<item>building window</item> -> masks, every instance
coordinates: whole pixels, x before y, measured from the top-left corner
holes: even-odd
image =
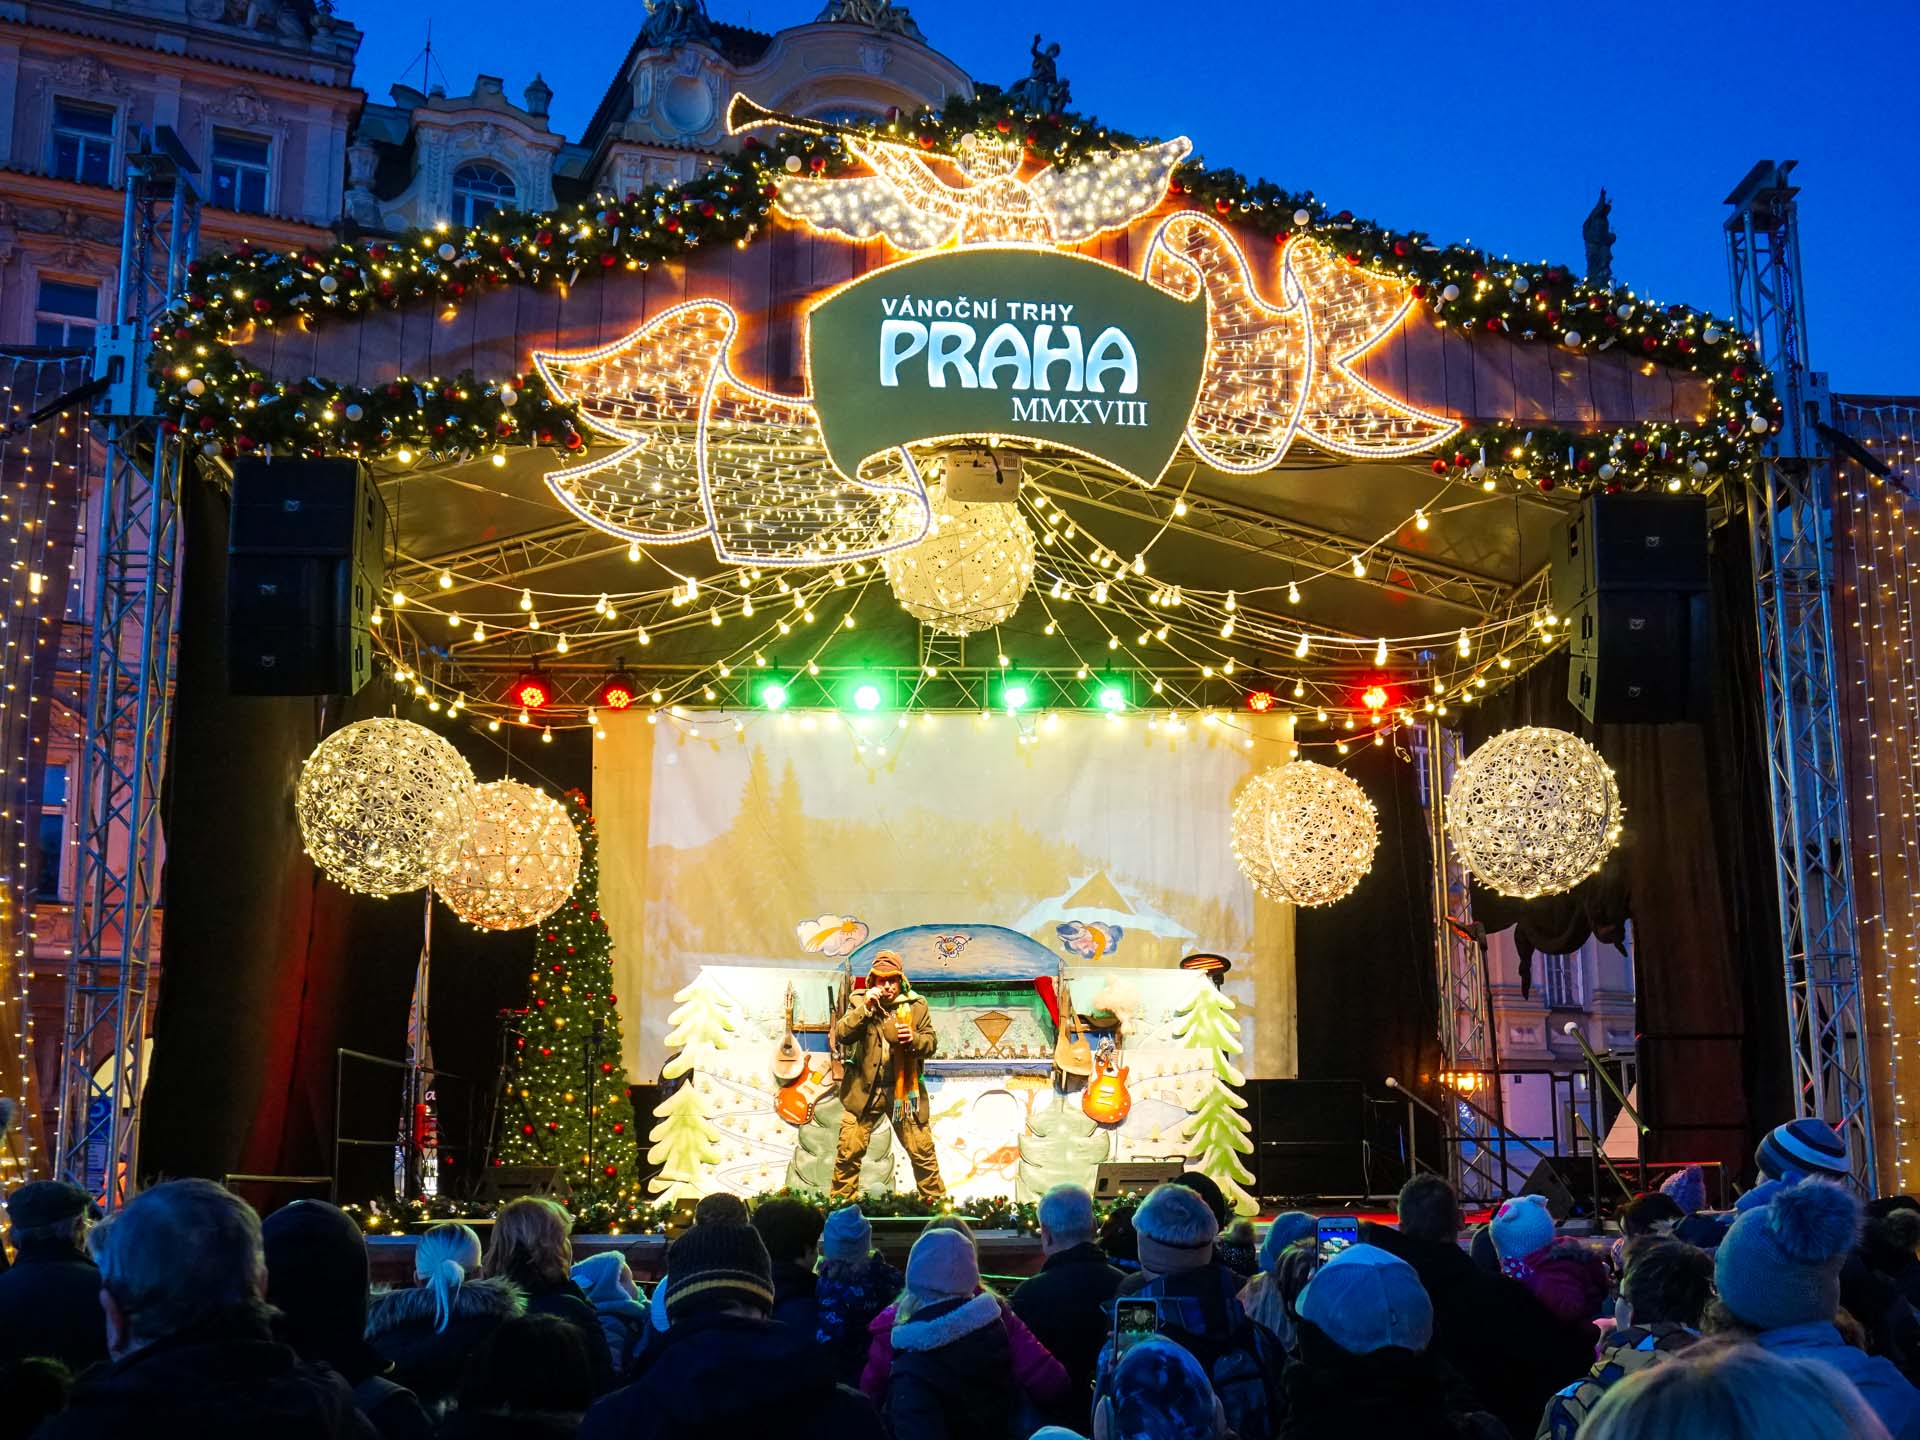
[[[53,103],[52,138],[52,172],[55,178],[103,186],[110,183],[115,117],[114,110],[56,98]]]
[[[270,142],[264,137],[236,132],[215,131],[212,142],[212,203],[223,208],[249,213],[264,213],[267,207],[270,151]]]
[[[98,288],[90,284],[43,278],[39,281],[36,311],[35,345],[64,348],[91,346],[98,317]]]
[[[42,790],[35,825],[34,838],[37,867],[37,899],[43,902],[58,902],[64,898],[63,865],[66,849],[66,815],[69,769],[66,763],[48,763],[44,769]]]
[[[464,227],[476,225],[487,215],[511,206],[517,202],[517,192],[512,178],[499,167],[484,163],[470,163],[458,167],[453,176],[453,222]]]
[[[1543,988],[1545,1003],[1549,1009],[1578,1009],[1583,1007],[1583,970],[1581,954],[1575,953],[1567,955],[1550,955],[1542,957],[1545,965]]]

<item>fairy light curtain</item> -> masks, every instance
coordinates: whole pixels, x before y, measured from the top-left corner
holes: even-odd
[[[9,562],[0,569],[0,624],[7,642],[0,650],[0,886],[0,1094],[18,1105],[15,1124],[0,1146],[0,1189],[47,1173],[42,1104],[51,1104],[57,1064],[61,993],[55,988],[32,994],[34,950],[45,944],[61,955],[71,934],[72,829],[64,819],[77,804],[80,660],[82,615],[72,564],[79,502],[97,472],[98,456],[84,403],[33,417],[90,379],[91,357],[40,352],[0,353],[0,534],[6,538]],[[49,783],[49,750],[59,765]],[[45,1033],[34,1023],[37,998]]]
[[[1916,632],[1916,569],[1920,563],[1920,402],[1844,400],[1838,404],[1838,421],[1885,473],[1849,457],[1836,465],[1837,608],[1833,629],[1840,656],[1850,808],[1859,954],[1865,986],[1871,1089],[1882,1194],[1909,1191],[1920,1173],[1920,1056],[1911,1037],[1920,1033],[1920,778],[1913,761],[1920,739],[1914,708],[1920,685],[1920,632]]]

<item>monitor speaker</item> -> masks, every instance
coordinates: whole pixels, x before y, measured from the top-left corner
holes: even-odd
[[[383,589],[386,513],[369,470],[357,460],[240,461],[233,471],[227,595],[229,689],[250,696],[354,694],[372,677],[371,618]]]
[[[565,1200],[571,1197],[570,1185],[561,1167],[532,1165],[494,1165],[487,1170],[478,1187],[477,1199],[484,1203],[503,1204],[512,1200],[532,1196]]]
[[[1096,1199],[1110,1199],[1132,1195],[1144,1195],[1159,1185],[1172,1181],[1186,1168],[1181,1161],[1137,1161],[1133,1162],[1104,1162],[1097,1165],[1094,1192]]]
[[[1608,590],[1703,592],[1708,588],[1708,513],[1704,496],[1623,493],[1592,495],[1554,531],[1550,558],[1552,599],[1556,614],[1570,615],[1585,596]]]
[[[1575,1206],[1575,1197],[1548,1159],[1541,1157],[1529,1175],[1520,1193],[1522,1196],[1539,1195],[1545,1197],[1549,1210],[1556,1222],[1564,1222]]]

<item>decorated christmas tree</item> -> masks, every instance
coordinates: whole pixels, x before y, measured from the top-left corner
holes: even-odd
[[[657,1197],[674,1201],[701,1195],[701,1172],[721,1159],[717,1145],[721,1137],[707,1113],[707,1098],[697,1075],[689,1073],[715,1056],[737,1030],[729,1015],[734,1007],[728,996],[703,973],[675,994],[676,1007],[669,1015],[665,1045],[674,1052],[662,1070],[664,1080],[683,1080],[654,1110],[656,1123],[649,1133],[648,1161],[658,1169],[648,1186]]]
[[[577,883],[561,908],[538,926],[529,1011],[512,1055],[504,1113],[508,1118],[495,1163],[562,1166],[576,1203],[628,1204],[639,1199],[635,1126],[622,1059],[622,1041],[616,994],[612,993],[611,936],[599,909],[598,831],[584,795],[575,790],[566,794],[567,811],[581,838],[582,854]]]
[[[1192,999],[1178,1012],[1175,1036],[1189,1048],[1206,1052],[1213,1072],[1187,1126],[1188,1162],[1214,1179],[1241,1215],[1257,1214],[1257,1202],[1243,1187],[1256,1182],[1239,1157],[1253,1152],[1249,1124],[1242,1114],[1247,1104],[1237,1091],[1246,1081],[1230,1058],[1242,1052],[1234,1001],[1211,982],[1200,982]]]

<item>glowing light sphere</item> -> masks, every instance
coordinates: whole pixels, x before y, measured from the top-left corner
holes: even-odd
[[[1494,736],[1460,763],[1445,801],[1448,831],[1461,863],[1478,880],[1503,894],[1521,898],[1563,893],[1597,870],[1618,842],[1624,813],[1614,774],[1599,753],[1574,734],[1552,728],[1522,727]]]
[[[453,858],[472,814],[473,772],[451,743],[422,726],[396,718],[374,718],[348,725],[323,740],[306,759],[296,784],[295,804],[306,852],[329,878],[349,891],[386,897],[423,888]]]
[[[582,856],[580,838],[562,803],[540,790],[516,781],[503,780],[474,786],[472,820],[450,864],[435,882],[435,890],[458,917],[480,929],[509,930],[535,925],[552,915],[565,901],[577,880]]]
[[[917,544],[882,555],[882,565],[892,589],[906,611],[938,633],[962,636],[1006,622],[1024,600],[1032,580],[1035,550],[1034,535],[1016,503],[970,503],[948,499],[943,483],[930,484],[931,528],[926,538]],[[902,507],[895,515],[896,535],[910,534],[919,517],[913,507]]]
[[[1294,761],[1262,771],[1248,782],[1235,802],[1231,824],[1232,851],[1239,868],[1265,898],[1307,907],[1328,905],[1348,895],[1371,868],[1378,838],[1375,808],[1360,785],[1342,771],[1311,762]]]

